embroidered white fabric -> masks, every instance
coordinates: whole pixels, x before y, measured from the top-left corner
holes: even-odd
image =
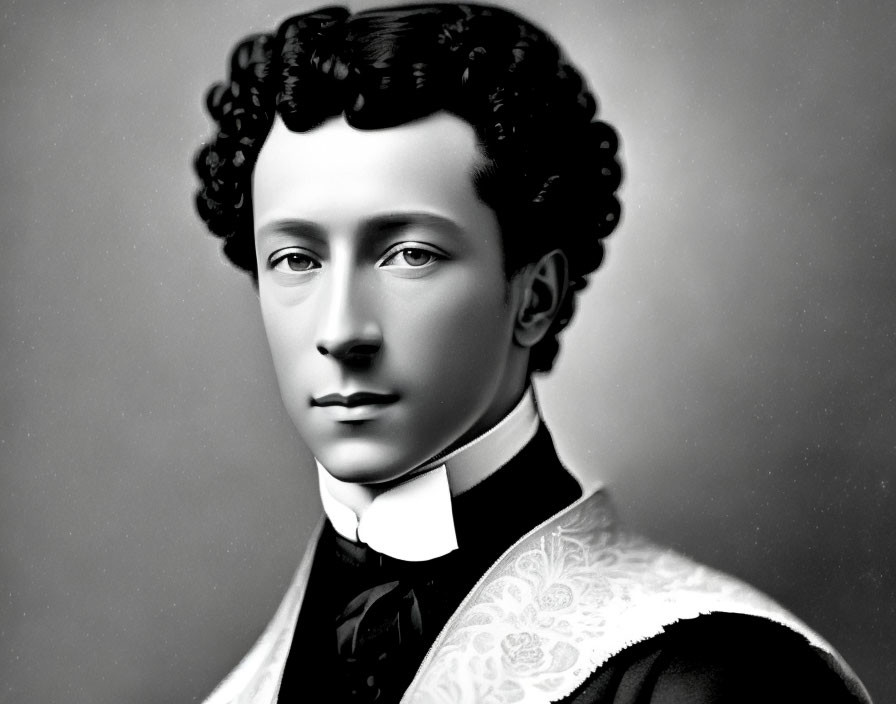
[[[607,496],[601,490],[587,496],[524,536],[497,561],[460,605],[431,648],[402,700],[403,704],[438,704],[474,702],[493,704],[532,704],[556,701],[570,694],[607,660],[630,645],[661,633],[666,625],[713,612],[741,613],[768,618],[801,633],[814,645],[832,654],[840,675],[870,704],[870,698],[859,680],[831,646],[798,619],[764,595],[744,583],[638,537],[617,531]],[[206,700],[206,704],[272,704],[276,699],[317,541],[315,535],[284,601],[265,633],[239,666]]]
[[[530,704],[556,701],[569,695],[608,659],[628,646],[663,632],[663,625],[713,612],[735,612],[768,618],[803,634],[811,643],[834,655],[841,669],[841,675],[862,687],[846,664],[822,638],[765,595],[742,582],[640,538],[616,531],[606,494],[597,491],[530,533],[504,554],[485,579],[478,584],[447,623],[401,702],[408,704],[439,704],[462,702]]]

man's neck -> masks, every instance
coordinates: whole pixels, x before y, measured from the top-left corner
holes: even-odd
[[[455,457],[472,452],[473,455],[485,458],[490,456],[501,457],[501,451],[489,453],[489,447],[475,448],[504,423],[506,419],[514,414],[521,415],[520,407],[527,394],[531,396],[535,417],[540,417],[534,395],[534,388],[530,385],[522,385],[519,389],[507,395],[508,401],[495,405],[503,410],[499,415],[491,414],[490,420],[486,423],[483,418],[456,440],[428,460],[409,470],[396,480],[385,483],[372,483],[368,484],[340,481],[327,472],[320,472],[321,480],[330,495],[340,503],[354,511],[359,517],[375,498],[425,471],[439,465],[441,461],[450,456]],[[508,438],[506,433],[488,440],[489,446],[496,445],[500,448],[502,442],[506,445]],[[480,468],[488,473],[500,467],[496,466],[488,469]],[[466,471],[477,473],[480,467]],[[459,493],[452,489],[453,494]],[[534,428],[529,437],[534,433]]]
[[[470,442],[436,458],[406,474],[403,480],[384,489],[379,485],[358,485],[337,480],[318,462],[321,499],[324,509],[337,532],[351,540],[367,543],[382,552],[405,560],[429,559],[445,553],[457,546],[452,511],[452,498],[464,493],[505,465],[529,443],[537,431],[540,421],[534,393],[530,390],[500,422]]]

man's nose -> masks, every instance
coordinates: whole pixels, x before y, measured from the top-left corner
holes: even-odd
[[[317,349],[322,355],[330,356],[344,364],[363,366],[371,363],[382,347],[383,339],[380,326],[373,313],[371,292],[365,291],[359,282],[349,272],[335,272],[325,290],[316,342]]]

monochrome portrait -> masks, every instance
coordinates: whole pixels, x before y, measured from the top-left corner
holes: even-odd
[[[892,36],[896,15],[883,4],[712,5],[505,1],[486,3],[277,2],[8,7],[2,34],[6,228],[0,560],[3,701],[388,702],[872,702],[896,695],[888,654],[896,636],[892,491],[896,459]]]

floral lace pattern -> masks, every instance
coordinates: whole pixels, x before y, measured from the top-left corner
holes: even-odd
[[[440,704],[466,702],[497,704],[528,704],[555,701],[569,695],[602,664],[629,645],[661,633],[665,625],[715,611],[728,611],[765,617],[795,629],[824,650],[834,652],[820,637],[767,597],[747,585],[637,537],[617,531],[606,495],[597,491],[512,546],[460,606],[432,648],[402,702],[409,704]]]

